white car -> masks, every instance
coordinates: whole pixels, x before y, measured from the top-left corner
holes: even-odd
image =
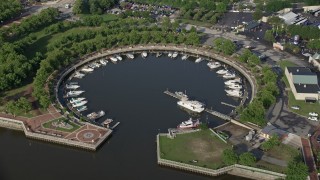
[[[308,117],[309,120],[314,121],[318,121],[318,118],[316,117]]]
[[[297,110],[301,109],[300,108],[299,106],[293,106],[290,108]]]
[[[309,115],[312,116],[318,117],[318,113],[314,112],[309,112]]]

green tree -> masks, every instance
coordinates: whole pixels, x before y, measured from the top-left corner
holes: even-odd
[[[22,97],[18,99],[17,103],[17,107],[22,110],[26,113],[30,111],[32,107],[30,102],[24,97]]]
[[[252,14],[254,15],[252,15],[254,20],[258,21],[259,20],[263,17],[263,13],[262,10],[258,9]]]
[[[247,62],[250,66],[255,66],[260,64],[261,62],[259,57],[253,54],[251,56],[250,55],[248,59]]]
[[[276,41],[274,35],[273,36],[273,31],[271,30],[267,30],[265,33],[264,38],[266,41],[271,42],[275,42]]]
[[[307,179],[308,175],[308,167],[302,162],[290,161],[287,167],[286,176],[286,180],[298,180]]]
[[[254,166],[255,162],[256,162],[256,158],[252,153],[248,152],[244,153],[239,156],[239,163],[243,165],[250,166]]]
[[[264,151],[268,151],[275,147],[280,145],[281,143],[279,138],[278,135],[274,134],[270,139],[263,143],[262,143],[261,147]]]
[[[236,46],[232,41],[228,39],[224,39],[224,41],[222,47],[222,52],[227,55],[232,55],[236,50]]]
[[[83,0],[76,0],[73,6],[73,9],[72,10],[74,14],[83,14],[88,11],[87,10],[86,4]]]
[[[265,109],[262,102],[260,100],[256,99],[254,99],[243,111],[240,116],[240,120],[243,122],[251,122],[256,124],[260,126],[264,125],[266,123],[265,118]]]
[[[16,106],[14,101],[9,101],[8,103],[7,101],[5,108],[7,112],[15,116],[18,111],[18,110],[17,106]]]
[[[230,149],[225,149],[223,152],[222,159],[224,163],[224,164],[228,165],[232,165],[237,163],[238,161],[238,157],[236,153],[235,154],[234,150]]]
[[[249,58],[252,54],[252,53],[249,49],[245,49],[241,55],[239,56],[239,60],[244,63],[247,63]]]

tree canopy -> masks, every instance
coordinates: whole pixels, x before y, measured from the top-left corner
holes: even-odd
[[[101,14],[103,13],[108,9],[115,5],[117,1],[115,0],[76,0],[76,1],[73,8],[73,13],[78,14],[84,14],[88,13],[93,14]]]
[[[11,18],[20,14],[21,10],[22,10],[22,6],[20,0],[1,0],[0,7],[0,23]]]
[[[244,153],[239,156],[239,163],[243,165],[250,166],[254,166],[256,162],[256,158],[252,153],[248,152]]]
[[[235,153],[233,149],[225,149],[223,152],[222,159],[224,163],[224,164],[228,165],[232,165],[237,163],[238,161],[238,157],[236,153]]]

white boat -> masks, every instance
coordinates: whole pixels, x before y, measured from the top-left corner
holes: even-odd
[[[318,113],[314,112],[309,112],[309,116],[313,116],[318,117]]]
[[[241,83],[241,79],[240,78],[236,78],[236,79],[229,80],[224,82],[225,85],[240,84]]]
[[[76,89],[80,87],[79,85],[71,84],[66,84],[66,89]]]
[[[70,98],[72,99],[68,102],[72,103],[70,104],[78,102],[85,100],[85,98],[81,97],[79,98]]]
[[[116,58],[120,61],[122,61],[122,57],[120,55],[116,55]]]
[[[102,65],[101,64],[97,62],[93,62],[92,64],[97,68],[98,68]]]
[[[314,117],[308,117],[309,120],[314,121],[318,121],[318,118],[313,116]]]
[[[183,60],[187,60],[189,56],[186,54],[184,55],[183,55],[181,59]]]
[[[68,97],[74,97],[79,95],[83,93],[84,92],[86,91],[69,91],[67,94]]]
[[[200,113],[205,110],[205,108],[204,104],[198,101],[192,100],[182,100],[177,102],[178,105],[187,109],[194,112]]]
[[[116,61],[117,63],[118,59],[114,57],[110,57],[110,60],[115,63]]]
[[[230,89],[242,89],[242,85],[236,84],[232,84],[228,86]]]
[[[88,101],[79,101],[72,104],[72,106],[73,108],[80,107],[86,104]]]
[[[80,70],[83,72],[93,72],[94,70],[94,69],[89,67],[85,67]]]
[[[172,58],[176,58],[178,56],[178,52],[174,52],[172,55]]]
[[[87,66],[90,68],[95,69],[97,67],[92,63]]]
[[[218,74],[222,75],[228,73],[229,71],[225,69],[221,69],[217,71],[217,75]]]
[[[147,52],[145,51],[143,51],[141,55],[142,55],[143,58],[146,58],[147,56]]]
[[[204,60],[200,57],[196,59],[195,62],[195,63],[199,63]]]
[[[87,118],[91,120],[95,120],[105,115],[105,112],[104,111],[100,111],[98,112],[93,112],[87,115]]]
[[[87,106],[82,106],[75,109],[79,112],[81,112],[87,110]]]
[[[109,62],[103,59],[100,59],[101,66],[102,64],[103,66],[107,65],[107,62]]]
[[[224,73],[223,78],[228,79],[235,78],[236,77],[235,73],[231,73],[229,72],[225,74]]]
[[[156,57],[158,57],[162,56],[162,53],[160,52],[159,51],[156,55]]]
[[[172,58],[172,54],[173,56],[172,52],[169,52],[168,55],[169,58]]]
[[[77,71],[76,70],[74,77],[77,78],[81,79],[82,78],[86,75],[81,73]]]
[[[128,53],[127,52],[126,57],[130,59],[134,59],[134,55],[130,53]]]
[[[211,62],[207,63],[207,66],[211,69],[215,69],[221,67],[221,64],[218,62]]]
[[[238,90],[224,90],[226,91],[228,96],[237,97],[242,97],[242,92]]]
[[[177,128],[182,128],[180,129],[189,128],[195,128],[199,126],[200,124],[200,123],[199,119],[194,120],[191,118],[186,121],[184,121],[180,124],[179,124]]]
[[[184,93],[180,91],[176,91],[178,92],[174,92],[176,93],[174,94],[180,98],[188,99],[188,96]]]

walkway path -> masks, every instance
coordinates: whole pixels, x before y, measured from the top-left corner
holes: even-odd
[[[315,167],[315,163],[314,160],[310,143],[308,139],[302,138],[301,139],[303,150],[304,160],[309,169],[309,172],[310,180],[318,180],[317,172]]]

